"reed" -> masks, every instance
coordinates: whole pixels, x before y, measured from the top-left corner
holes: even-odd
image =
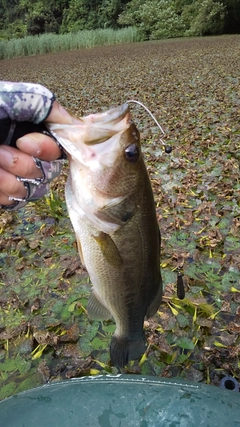
[[[128,27],[119,30],[107,29],[85,30],[73,33],[59,34],[48,33],[37,36],[27,36],[21,39],[1,40],[0,43],[0,59],[4,59],[16,57],[35,55],[53,52],[57,52],[67,50],[72,50],[84,48],[92,48],[96,46],[110,45],[136,42],[140,40],[140,36],[136,27]]]

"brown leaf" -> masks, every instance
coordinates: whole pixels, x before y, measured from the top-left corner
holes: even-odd
[[[60,335],[59,338],[59,342],[75,342],[79,340],[80,332],[80,330],[77,324],[75,322],[70,328],[66,330],[64,335]]]

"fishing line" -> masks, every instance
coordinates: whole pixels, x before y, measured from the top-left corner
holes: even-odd
[[[139,101],[135,100],[128,100],[127,103],[134,103],[139,105],[143,107],[148,113],[154,121],[158,127],[161,131],[163,136],[165,135],[165,133],[163,129],[157,120],[151,112],[144,104]],[[162,144],[165,148],[165,152],[167,153],[171,153],[172,149],[172,147],[168,145],[160,138],[161,145]]]
[[[181,265],[179,259],[177,259],[177,295],[179,299],[184,299],[185,297],[185,292],[183,278],[184,275],[183,270],[183,265]],[[135,100],[128,100],[127,103],[134,103],[139,105],[145,109],[154,121],[158,127],[160,129],[163,136],[165,135],[165,133],[163,129],[157,120],[151,112],[144,104],[139,101]],[[164,146],[166,154],[167,153],[171,153],[172,149],[171,145],[166,145],[166,144],[160,137],[160,141],[163,146]]]

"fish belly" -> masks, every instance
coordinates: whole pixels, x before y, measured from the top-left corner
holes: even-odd
[[[81,211],[69,185],[66,191],[66,197],[70,218],[76,234],[81,259],[87,270],[92,284],[92,293],[89,300],[88,309],[91,318],[105,319],[113,317],[116,323],[116,330],[112,339],[110,349],[111,361],[114,366],[121,367],[125,366],[129,360],[138,359],[145,350],[145,336],[143,330],[144,317],[155,314],[160,304],[162,295],[162,281],[160,271],[159,253],[160,249],[159,232],[155,212],[155,208],[147,203],[146,209],[141,209],[125,224],[113,233],[107,234],[96,228]]]

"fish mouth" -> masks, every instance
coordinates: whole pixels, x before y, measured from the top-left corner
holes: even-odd
[[[73,158],[77,159],[82,163],[84,163],[84,158],[96,157],[96,153],[91,152],[84,153],[84,147],[89,147],[90,151],[95,145],[98,153],[109,151],[111,146],[113,149],[114,143],[123,132],[128,129],[132,122],[128,103],[125,103],[117,107],[112,108],[102,113],[91,114],[83,117],[80,120],[83,124],[75,125],[57,124],[51,123],[47,125],[52,134],[59,143]],[[101,145],[101,143],[106,143]]]
[[[129,106],[126,102],[120,106],[115,107],[105,112],[97,114],[91,114],[83,118],[85,123],[91,130],[88,136],[84,141],[85,144],[90,146],[102,143],[116,134],[126,129],[129,125],[131,121],[130,118],[130,111]]]
[[[120,122],[130,111],[128,103],[125,103],[117,107],[114,107],[102,113],[91,114],[87,116],[83,117],[83,121],[87,124],[98,127],[100,123],[100,125],[105,127],[109,126],[113,126]]]

